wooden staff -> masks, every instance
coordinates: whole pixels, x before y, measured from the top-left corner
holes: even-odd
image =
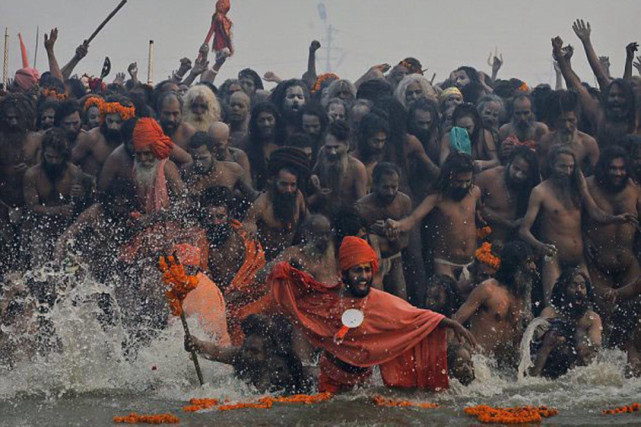
[[[35,68],[37,68],[37,59],[39,40],[39,26],[37,26],[36,39],[36,44],[35,48],[34,59],[32,67]]]
[[[147,80],[147,84],[152,85],[153,85],[153,55],[154,41],[150,39],[149,43],[148,60],[148,69]]]
[[[122,7],[126,4],[127,0],[122,0],[118,5],[107,17],[97,28],[85,42],[84,44],[89,45],[89,44],[96,36],[102,29],[113,17]]]
[[[3,86],[3,88],[6,92],[7,88],[7,84],[8,62],[8,40],[9,38],[8,29],[7,27],[5,28],[4,47],[3,72],[2,80]]]

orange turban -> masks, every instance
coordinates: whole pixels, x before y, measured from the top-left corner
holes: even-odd
[[[363,239],[353,236],[346,236],[342,242],[339,251],[339,262],[341,271],[345,271],[352,267],[360,264],[371,263],[374,274],[378,271],[379,267],[377,255],[370,245]]]
[[[156,157],[160,160],[168,158],[174,143],[167,135],[165,135],[160,125],[153,118],[141,118],[136,123],[133,134],[134,149],[139,150],[149,146]]]
[[[174,245],[171,251],[172,254],[176,254],[181,264],[192,266],[199,266],[201,259],[201,252],[200,248],[191,245],[186,243]]]

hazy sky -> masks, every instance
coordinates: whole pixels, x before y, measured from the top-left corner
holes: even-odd
[[[553,81],[550,38],[557,35],[576,47],[573,65],[582,78],[594,82],[583,51],[570,26],[575,18],[584,18],[592,23],[592,38],[598,55],[610,55],[613,75],[622,75],[626,43],[641,40],[641,29],[638,22],[641,12],[641,0],[594,1],[580,0],[462,0],[447,2],[427,0],[324,0],[328,23],[334,28],[333,38],[335,46],[332,70],[343,77],[354,80],[373,64],[386,62],[394,64],[406,56],[416,56],[429,70],[426,75],[436,72],[438,81],[444,79],[451,70],[461,65],[471,65],[489,72],[486,62],[489,52],[496,47],[503,54],[505,65],[498,75],[503,78],[518,77],[532,84]],[[99,75],[105,55],[111,58],[112,72],[106,80],[110,83],[117,71],[125,71],[129,62],[138,61],[141,80],[146,79],[148,40],[155,40],[155,82],[164,79],[176,68],[180,57],[188,56],[193,59],[208,30],[215,0],[130,0],[91,44],[88,56],[76,68],[75,72]],[[236,54],[225,64],[217,81],[234,76],[240,68],[252,67],[261,74],[271,69],[284,78],[300,76],[306,66],[307,48],[313,38],[325,44],[326,25],[319,17],[317,0],[231,0],[232,6],[229,16],[234,22],[233,32]],[[34,56],[36,26],[41,27],[37,66],[42,72],[48,68],[42,42],[43,32],[57,26],[59,31],[56,53],[61,66],[72,56],[76,46],[82,42],[117,4],[120,0],[0,0],[0,27],[10,27],[10,73],[21,67],[17,31],[22,32],[32,61]],[[325,60],[319,60],[318,72],[326,71]],[[322,47],[318,55],[323,58],[327,51]]]

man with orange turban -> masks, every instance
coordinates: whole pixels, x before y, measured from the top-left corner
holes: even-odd
[[[183,193],[183,184],[178,169],[175,164],[167,159],[173,147],[173,142],[163,131],[160,125],[153,118],[141,118],[136,123],[133,133],[133,141],[135,156],[133,175],[137,194],[144,208],[146,214],[148,214],[169,208],[169,193],[177,197]]]
[[[349,235],[342,242],[339,252],[339,259],[342,281],[334,286],[317,282],[310,276],[286,263],[277,264],[269,278],[274,298],[281,308],[302,330],[312,345],[325,349],[320,362],[321,371],[319,381],[319,390],[335,393],[348,390],[367,379],[371,374],[373,366],[379,365],[384,384],[389,387],[417,388],[435,390],[446,389],[450,383],[447,374],[447,344],[445,328],[451,328],[455,334],[473,344],[475,340],[464,327],[440,314],[431,311],[416,308],[405,301],[388,293],[371,288],[373,276],[379,268],[376,254],[366,241]]]

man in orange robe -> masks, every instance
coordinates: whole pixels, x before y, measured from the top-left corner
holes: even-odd
[[[384,383],[389,387],[417,388],[435,390],[446,389],[450,383],[447,374],[447,344],[445,328],[451,328],[456,335],[474,344],[474,339],[464,327],[438,313],[416,308],[405,301],[388,293],[371,288],[372,279],[378,268],[377,256],[367,242],[357,237],[349,236],[343,240],[339,252],[339,261],[343,282],[333,285],[326,285],[315,281],[311,276],[284,263],[277,264],[271,274],[267,284],[272,287],[273,297],[283,311],[291,317],[313,345],[325,349],[320,364],[319,390],[335,393],[348,390],[370,377],[373,366],[379,365]],[[347,309],[357,309],[365,318],[359,326],[348,329],[340,321]]]

